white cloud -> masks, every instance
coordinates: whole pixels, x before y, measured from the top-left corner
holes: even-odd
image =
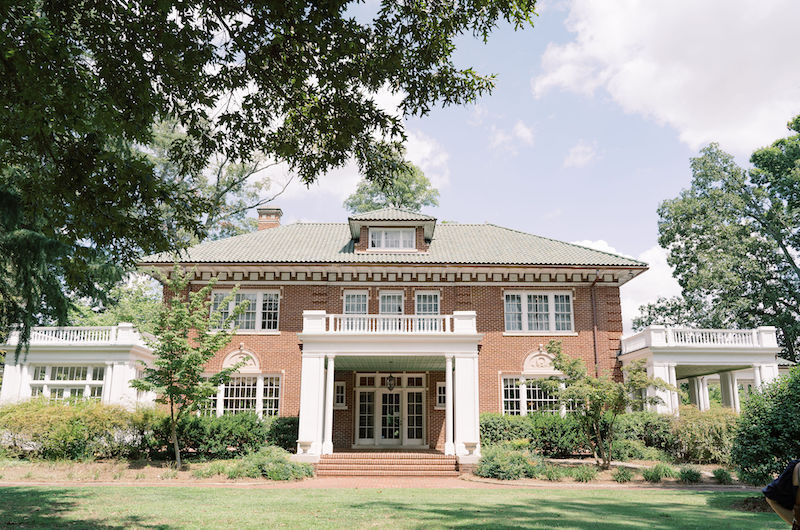
[[[570,149],[563,162],[563,166],[566,168],[579,168],[584,167],[596,158],[597,154],[597,147],[596,142],[590,143],[582,139]]]
[[[785,123],[800,110],[800,35],[795,24],[800,18],[800,2],[792,0],[769,0],[761,2],[722,0],[655,2],[644,0],[572,0],[566,28],[575,34],[573,40],[564,44],[549,44],[542,58],[542,74],[531,81],[534,96],[541,97],[553,89],[562,89],[590,96],[602,89],[627,112],[636,113],[676,129],[681,140],[693,149],[717,140],[724,148],[742,156],[786,134]]]
[[[534,131],[531,127],[525,124],[522,120],[518,120],[510,130],[505,129],[492,125],[489,130],[489,147],[496,149],[502,149],[510,152],[516,154],[519,144],[524,144],[528,146],[532,146],[535,140]]]
[[[625,335],[632,332],[632,320],[637,315],[639,306],[655,301],[660,297],[669,297],[681,294],[681,289],[677,281],[672,275],[672,268],[667,262],[667,252],[657,244],[641,253],[634,258],[649,264],[649,270],[625,284],[620,289],[623,328]],[[572,243],[602,251],[629,257],[616,251],[614,247],[604,240],[583,240]]]
[[[407,158],[421,169],[435,187],[440,189],[446,187],[449,183],[450,175],[450,171],[448,163],[449,155],[442,145],[435,139],[419,131],[407,131],[406,154]]]

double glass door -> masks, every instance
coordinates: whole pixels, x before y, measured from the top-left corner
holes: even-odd
[[[356,445],[403,446],[424,446],[425,416],[425,389],[397,389],[389,390],[385,388],[365,389],[357,389]]]

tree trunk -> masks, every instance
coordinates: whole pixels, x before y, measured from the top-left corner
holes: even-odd
[[[171,417],[170,426],[170,435],[173,446],[174,451],[176,460],[176,466],[177,470],[180,470],[182,466],[179,443],[177,437],[177,420],[174,413],[174,404],[170,401],[170,413]]]

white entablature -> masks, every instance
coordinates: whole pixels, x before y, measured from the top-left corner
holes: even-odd
[[[737,374],[751,374],[756,388],[778,377],[777,355],[780,351],[774,326],[740,330],[726,329],[699,329],[653,325],[633,335],[622,338],[620,358],[623,367],[638,359],[644,359],[649,375],[677,387],[678,381],[688,380],[690,399],[702,410],[709,408],[708,391],[708,376],[718,374],[722,393],[723,405],[739,410]],[[651,388],[647,393],[659,396],[664,402],[655,407],[658,412],[677,413],[679,404],[677,391],[657,391]]]

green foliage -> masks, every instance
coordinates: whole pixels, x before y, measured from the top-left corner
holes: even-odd
[[[215,155],[237,164],[251,164],[256,156],[283,163],[306,184],[352,159],[369,180],[387,183],[398,168],[394,156],[405,137],[403,115],[425,115],[433,106],[469,103],[493,89],[494,78],[454,64],[455,40],[466,32],[485,40],[502,20],[517,28],[532,25],[535,3],[483,0],[467,4],[386,2],[357,18],[352,15],[357,2],[176,2],[47,2],[23,0],[4,6],[0,76],[0,267],[0,330],[23,322],[23,345],[39,317],[65,324],[71,295],[99,299],[142,254],[179,250],[186,242],[180,234],[206,235],[202,220],[215,206],[202,191],[202,175]],[[175,172],[158,170],[140,146],[151,145],[153,123],[172,118],[187,137],[172,141],[167,149]],[[398,109],[380,109],[374,95],[384,87],[403,97]]]
[[[105,405],[92,400],[81,400],[64,403],[52,403],[42,397],[0,408],[0,430],[4,433],[11,450],[46,459],[66,459],[81,460],[99,458],[128,457],[133,451],[132,440],[126,440],[133,434],[129,413],[120,407]]]
[[[701,482],[702,478],[702,474],[698,469],[692,466],[682,466],[679,470],[678,477],[679,481],[684,484],[695,484]]]
[[[675,435],[675,444],[671,452],[677,460],[684,462],[727,464],[730,460],[731,449],[735,435],[737,416],[735,412],[726,408],[713,408],[707,411],[701,412],[694,406],[685,406],[680,408],[679,417],[673,420],[673,427]]]
[[[670,451],[675,443],[675,435],[673,431],[672,416],[649,411],[625,413],[619,417],[616,432],[619,439],[637,440],[642,442],[646,447],[659,449],[663,451]]]
[[[642,476],[645,481],[652,483],[657,483],[661,482],[662,478],[663,478],[661,474],[653,468],[642,469]]]
[[[241,413],[219,416],[186,416],[181,419],[178,429],[178,439],[182,448],[194,450],[195,454],[207,458],[229,458],[234,456],[256,451],[268,443],[269,426],[253,413]],[[168,436],[161,436],[165,443],[168,439],[169,427],[168,422],[162,432]]]
[[[596,479],[598,474],[598,467],[591,465],[583,465],[572,468],[570,471],[570,474],[576,481],[585,483],[590,482]]]
[[[568,474],[566,470],[562,467],[557,465],[551,464],[547,464],[543,466],[542,474],[546,480],[555,482],[559,481],[563,478]]]
[[[230,479],[247,478],[265,478],[269,480],[282,481],[302,479],[313,476],[313,467],[305,463],[297,463],[289,461],[289,452],[277,447],[270,446],[262,448],[258,451],[247,454],[235,460],[224,462],[220,461],[212,463],[206,467],[193,473],[199,478],[208,478],[214,476],[223,475]]]
[[[693,177],[690,188],[682,191],[676,198],[663,202],[659,208],[659,243],[669,251],[668,263],[675,268],[674,274],[683,289],[683,299],[695,314],[705,315],[702,324],[717,327],[750,327],[772,325],[778,328],[780,342],[788,358],[795,359],[800,329],[800,269],[797,259],[800,248],[800,177],[800,115],[787,124],[793,134],[753,153],[750,160],[753,167],[748,170],[741,169],[731,156],[714,144],[703,149],[700,156],[691,160]]]
[[[541,413],[532,413],[525,416],[504,415],[493,413],[483,413],[480,417],[481,445],[486,446],[512,440],[525,440],[531,449],[545,456],[552,457],[566,457],[584,452],[586,446],[579,422],[573,415],[569,414],[562,418],[559,414]]]
[[[535,478],[541,466],[541,460],[532,455],[529,452],[502,445],[489,446],[482,449],[482,454],[475,471],[478,476],[503,480],[516,480],[522,478]]]
[[[613,453],[615,460],[623,461],[634,460],[644,460],[671,461],[670,455],[664,451],[654,447],[648,447],[641,440],[633,439],[619,439],[614,441],[613,446]]]
[[[731,452],[731,461],[740,480],[757,485],[766,483],[783,470],[787,462],[796,458],[800,451],[800,373],[800,367],[792,367],[788,376],[779,378],[766,386],[762,391],[754,393],[744,402]]]
[[[290,452],[296,450],[298,437],[299,423],[299,418],[295,416],[291,417],[287,416],[281,417],[277,416],[262,420],[267,424],[266,438],[269,444],[279,447]]]
[[[643,305],[638,308],[638,313],[632,321],[633,331],[640,331],[650,325],[681,326],[691,326],[701,328],[713,328],[717,322],[709,318],[709,313],[679,296],[669,297],[660,297],[654,302]]]
[[[617,467],[612,474],[612,479],[618,483],[627,483],[633,480],[634,476],[634,472],[630,468],[622,467]]]
[[[112,288],[108,295],[108,303],[98,306],[94,306],[87,303],[79,303],[70,311],[69,320],[72,326],[112,326],[122,322],[133,323],[140,332],[155,333],[156,322],[162,302],[162,294],[160,286],[155,286],[151,279],[138,276],[133,276]]]
[[[189,284],[195,273],[183,271],[177,263],[169,277],[160,277],[166,289],[165,303],[159,309],[155,332],[156,339],[152,344],[154,358],[153,367],[145,366],[142,378],[130,381],[131,386],[139,390],[156,392],[156,401],[168,405],[171,438],[177,465],[181,466],[180,444],[177,435],[177,426],[183,417],[197,410],[198,406],[217,391],[219,385],[228,382],[232,373],[239,369],[239,365],[226,368],[208,378],[204,377],[205,367],[218,351],[228,343],[234,331],[233,324],[238,316],[246,309],[246,304],[239,304],[223,322],[218,311],[210,314],[210,294],[216,282],[212,281],[197,292],[189,292]],[[225,300],[230,301],[236,289]]]
[[[678,478],[679,474],[677,470],[671,466],[664,463],[657,463],[652,469],[657,473],[663,478]]]
[[[718,468],[713,470],[712,474],[715,480],[720,484],[725,485],[729,485],[733,483],[733,478],[731,473],[726,469],[722,468]]]
[[[656,397],[642,398],[642,390],[651,386],[658,389],[672,388],[662,380],[648,377],[642,362],[632,363],[625,368],[624,382],[614,381],[610,374],[590,376],[582,360],[574,359],[563,353],[560,342],[551,340],[547,346],[547,351],[554,356],[553,367],[562,373],[563,377],[540,382],[548,390],[555,393],[564,405],[571,404],[575,409],[574,417],[578,420],[586,440],[602,468],[609,469],[612,458],[612,443],[615,438],[614,430],[617,418],[628,408],[638,408],[645,404],[654,404],[661,401]]]
[[[352,213],[361,213],[387,207],[400,208],[418,212],[425,206],[438,206],[439,191],[433,188],[429,180],[420,169],[412,164],[406,164],[405,168],[401,165],[389,182],[377,182],[362,180],[358,185],[356,191],[345,200],[343,206]]]

